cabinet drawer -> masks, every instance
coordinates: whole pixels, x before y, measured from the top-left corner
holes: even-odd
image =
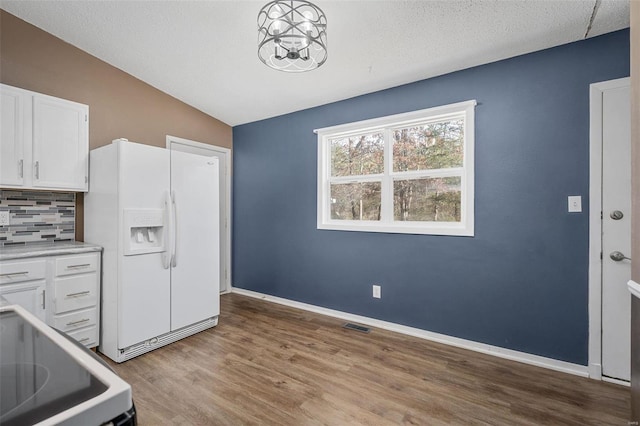
[[[69,332],[67,334],[75,339],[80,343],[88,347],[94,347],[98,345],[98,328],[93,325],[92,327],[75,331]]]
[[[86,275],[79,275],[60,278],[56,278],[54,282],[55,314],[95,306],[97,302],[97,273]]]
[[[94,254],[88,255],[58,257],[55,262],[55,276],[63,276],[84,273],[96,271],[98,266],[98,256]]]
[[[46,260],[30,260],[32,261],[10,262],[6,262],[0,263],[0,284],[7,284],[28,281],[45,278],[46,270]]]
[[[89,326],[95,326],[97,322],[97,312],[96,308],[86,310],[62,315],[56,315],[54,318],[54,327],[59,330],[66,332]]]

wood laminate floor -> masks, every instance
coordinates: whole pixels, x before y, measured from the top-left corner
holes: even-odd
[[[219,326],[118,365],[111,363],[119,374],[132,385],[140,425],[359,425],[409,424],[414,425],[543,425],[627,425],[631,394],[628,388],[552,371],[377,329],[368,334],[344,329],[340,320],[234,294],[221,296],[221,315]]]

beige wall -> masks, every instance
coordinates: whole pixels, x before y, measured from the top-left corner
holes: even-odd
[[[230,126],[160,91],[128,74],[0,9],[0,82],[10,85],[82,103],[89,105],[90,117],[89,137],[91,149],[110,143],[113,139],[124,137],[135,142],[164,147],[166,134],[229,148],[232,148],[232,130]],[[77,206],[77,239],[83,240],[83,196],[79,194]]]

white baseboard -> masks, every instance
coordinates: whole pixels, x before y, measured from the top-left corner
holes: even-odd
[[[370,326],[456,347],[470,350],[506,359],[584,377],[589,377],[588,367],[581,365],[553,359],[481,343],[432,332],[416,328],[335,310],[282,298],[235,287],[233,287],[231,292],[308,311]]]
[[[606,376],[602,376],[601,380],[604,382],[606,382],[619,385],[621,386],[630,387],[630,382],[628,381],[612,378]]]
[[[596,380],[602,380],[603,376],[602,375],[602,368],[601,364],[597,363],[590,363],[588,369],[589,373],[589,377]]]

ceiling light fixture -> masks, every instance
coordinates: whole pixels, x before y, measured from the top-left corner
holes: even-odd
[[[277,0],[268,3],[260,11],[257,18],[258,28],[258,56],[263,63],[274,69],[287,72],[303,72],[313,70],[324,64],[327,58],[326,37],[326,17],[320,8],[308,1],[302,0],[281,1]]]

